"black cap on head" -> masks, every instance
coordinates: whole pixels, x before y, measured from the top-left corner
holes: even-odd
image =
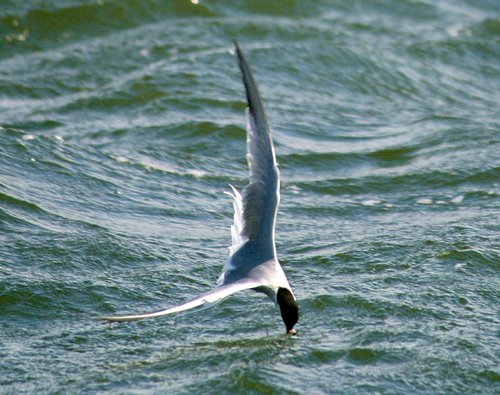
[[[299,309],[297,304],[292,294],[289,289],[285,288],[279,288],[277,294],[277,302],[280,308],[282,318],[286,326],[287,332],[291,334],[295,333],[293,330],[294,325],[298,322],[299,316]]]

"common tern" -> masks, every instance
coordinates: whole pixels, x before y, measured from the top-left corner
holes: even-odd
[[[199,295],[180,305],[148,313],[117,316],[107,316],[100,319],[113,322],[122,322],[162,316],[202,306],[208,307],[237,292],[250,289],[264,293],[279,307],[287,334],[295,334],[294,326],[299,318],[299,309],[294,295],[277,257],[275,245],[275,228],[276,216],[280,198],[280,178],[270,131],[260,95],[248,64],[236,40],[234,45],[245,88],[248,106],[246,110],[247,130],[247,159],[250,175],[250,183],[240,192],[234,187],[230,185],[232,192],[225,192],[233,198],[234,222],[231,227],[232,243],[229,256],[215,288]]]

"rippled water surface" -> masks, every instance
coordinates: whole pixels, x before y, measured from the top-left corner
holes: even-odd
[[[496,394],[500,392],[499,246],[500,170],[500,7],[496,1],[448,0],[303,1],[33,0],[2,0],[0,12],[0,393],[117,393],[436,394]],[[238,37],[260,86],[272,128],[282,179],[281,203],[276,233],[278,254],[300,303],[301,313],[297,337],[286,337],[277,308],[260,294],[244,292],[201,312],[113,326],[91,320],[93,316],[155,309],[182,301],[213,286],[227,257],[232,213],[228,184],[244,187],[248,176],[245,158],[244,92],[232,48],[232,39]]]

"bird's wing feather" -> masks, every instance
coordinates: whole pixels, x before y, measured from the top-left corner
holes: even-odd
[[[209,307],[219,302],[226,297],[239,291],[258,287],[263,284],[250,280],[241,280],[227,285],[223,285],[200,295],[180,305],[161,310],[148,313],[118,316],[108,316],[100,317],[97,319],[113,322],[119,322],[132,321],[141,319],[157,317],[188,310],[205,305]]]
[[[247,157],[250,173],[250,183],[242,190],[241,205],[241,212],[237,215],[242,218],[242,224],[239,241],[244,240],[271,242],[274,250],[274,233],[275,219],[279,201],[279,172],[277,167],[271,135],[263,105],[255,82],[247,62],[236,41],[235,43],[236,51],[245,87],[248,106],[246,113],[247,117]]]
[[[233,224],[231,227],[232,244],[230,248],[230,257],[249,239],[242,234],[243,228],[243,204],[242,197],[240,193],[234,186],[230,185],[232,192],[224,192],[233,198],[233,203],[234,215]]]

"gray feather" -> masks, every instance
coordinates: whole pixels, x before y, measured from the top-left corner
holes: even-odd
[[[242,190],[241,203],[241,215],[242,223],[239,227],[240,233],[236,239],[241,242],[237,246],[233,244],[231,255],[221,278],[224,285],[244,278],[256,267],[264,262],[276,259],[274,236],[275,221],[279,202],[279,175],[270,131],[259,92],[247,62],[236,41],[235,43],[236,51],[245,89],[248,106],[246,113],[247,117],[247,158],[250,174],[250,183]]]
[[[243,190],[243,225],[242,235],[253,241],[260,240],[266,240],[274,242],[274,233],[275,219],[279,201],[279,173],[276,162],[270,130],[268,126],[267,119],[257,86],[244,56],[237,43],[235,41],[236,52],[245,87],[248,105],[247,114],[247,157],[250,173],[250,183]]]

